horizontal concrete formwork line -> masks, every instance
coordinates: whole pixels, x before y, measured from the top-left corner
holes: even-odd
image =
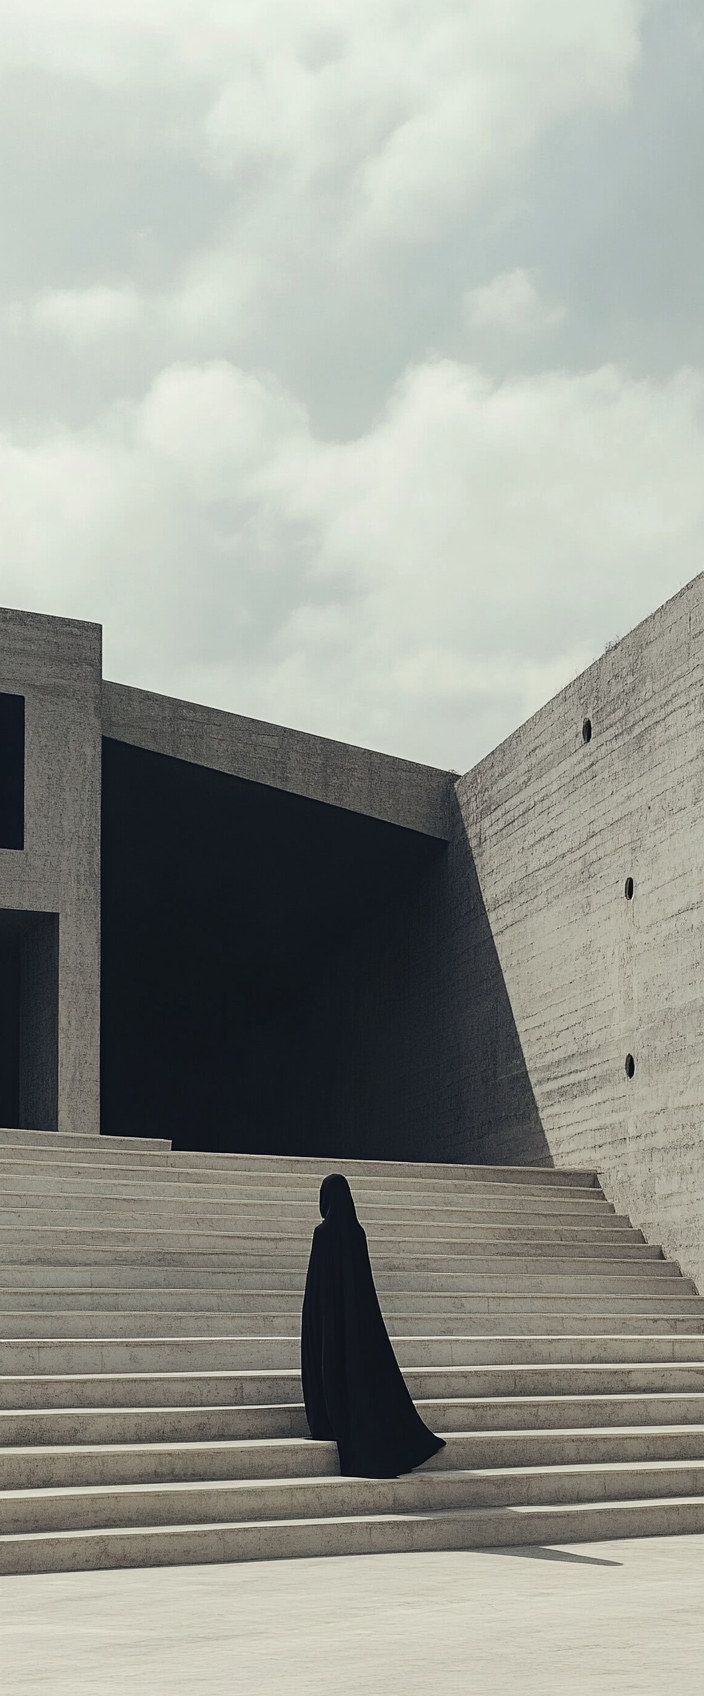
[[[53,1409],[64,1415],[71,1410],[158,1407],[197,1408],[302,1401],[300,1373],[295,1365],[287,1368],[261,1367],[216,1374],[158,1374],[41,1379],[37,1377],[0,1378],[0,1408],[12,1414],[27,1411],[47,1419]],[[704,1353],[699,1360],[634,1362],[616,1360],[596,1365],[590,1362],[487,1365],[426,1364],[402,1367],[412,1397],[442,1396],[577,1395],[683,1392],[704,1392]]]
[[[0,1449],[0,1475],[5,1489],[89,1488],[119,1484],[166,1484],[240,1479],[255,1483],[299,1477],[340,1476],[336,1445],[314,1442],[307,1436],[273,1439],[170,1443],[114,1444]],[[704,1455],[704,1428],[695,1426],[669,1424],[661,1426],[639,1424],[628,1426],[457,1432],[445,1432],[445,1448],[421,1469],[424,1475],[437,1471],[496,1467],[646,1463],[656,1461],[701,1461]]]
[[[399,1552],[587,1541],[654,1535],[693,1534],[704,1530],[704,1498],[698,1497],[611,1503],[462,1510],[417,1515],[359,1516],[318,1520],[266,1521],[198,1526],[0,1536],[0,1572],[10,1573],[218,1563],[230,1561]]]
[[[423,1472],[393,1480],[320,1478],[252,1483],[236,1480],[201,1483],[11,1491],[3,1497],[2,1523],[4,1534],[204,1522],[315,1518],[343,1515],[433,1512],[462,1509],[603,1501],[610,1502],[649,1498],[695,1497],[704,1495],[704,1461],[656,1461],[651,1463],[595,1465],[585,1467],[511,1468],[482,1471]]]

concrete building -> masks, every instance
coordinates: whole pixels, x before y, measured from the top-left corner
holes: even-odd
[[[704,577],[699,577],[598,661],[464,777],[102,680],[100,627],[15,611],[0,612],[0,1122],[9,1127],[161,1137],[182,1149],[598,1168],[608,1196],[702,1284],[704,1280],[704,1013],[701,801],[704,782]]]

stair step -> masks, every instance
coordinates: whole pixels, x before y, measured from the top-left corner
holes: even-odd
[[[413,1395],[431,1392],[423,1387],[431,1376],[438,1394],[523,1394],[602,1393],[660,1389],[676,1390],[704,1386],[704,1337],[674,1339],[681,1347],[675,1359],[653,1347],[664,1339],[640,1338],[629,1362],[622,1338],[597,1339],[612,1349],[592,1347],[590,1353],[603,1355],[602,1363],[568,1359],[581,1339],[569,1338],[561,1360],[556,1339],[529,1339],[540,1359],[531,1361],[525,1338],[490,1339],[494,1347],[484,1347],[486,1339],[401,1339],[396,1347],[399,1360]],[[140,1373],[0,1377],[0,1407],[4,1410],[71,1408],[228,1405],[243,1400],[276,1400],[273,1392],[250,1394],[250,1386],[276,1377],[297,1387],[291,1399],[300,1400],[297,1339],[266,1339],[238,1340],[243,1360],[238,1370],[207,1372]],[[490,1358],[500,1356],[499,1341],[507,1364]],[[446,1358],[450,1355],[463,1357],[453,1365]],[[523,1364],[514,1364],[522,1352],[527,1358]],[[446,1388],[436,1388],[441,1378]],[[554,1360],[542,1358],[552,1352]]]
[[[184,1205],[156,1204],[147,1198],[127,1211],[123,1202],[109,1207],[104,1198],[81,1198],[78,1205],[69,1195],[52,1199],[51,1208],[25,1197],[22,1205],[0,1207],[0,1223],[4,1229],[19,1232],[41,1228],[94,1230],[98,1224],[111,1231],[155,1229],[189,1234],[205,1232],[229,1237],[258,1252],[276,1252],[280,1242],[289,1253],[308,1257],[315,1218],[309,1211],[300,1222],[273,1209],[268,1213],[246,1214],[241,1208],[203,1213],[189,1201]],[[368,1209],[359,1211],[371,1247],[383,1254],[392,1231],[394,1243],[424,1253],[465,1251],[472,1243],[503,1253],[513,1244],[524,1245],[540,1253],[564,1251],[564,1247],[591,1255],[601,1253],[663,1259],[661,1247],[644,1242],[641,1232],[613,1223],[614,1215],[608,1215],[600,1225],[540,1224],[492,1219],[454,1209],[454,1220],[445,1212],[435,1221],[427,1221],[416,1209],[414,1218],[403,1216],[375,1218]]]
[[[236,1361],[238,1348],[243,1349],[262,1332],[262,1315],[249,1315],[249,1326],[240,1318],[240,1330],[233,1335],[153,1337],[14,1339],[2,1343],[2,1367],[7,1375],[138,1371],[161,1370],[228,1370]],[[704,1332],[704,1316],[665,1313],[654,1317],[640,1313],[634,1315],[552,1314],[547,1325],[543,1312],[507,1316],[511,1324],[498,1324],[496,1315],[470,1315],[473,1334],[493,1340],[510,1330],[513,1337],[530,1342],[544,1339],[547,1328],[558,1343],[563,1336],[597,1343],[618,1333],[625,1343],[642,1336],[644,1327],[667,1342]],[[271,1316],[271,1340],[277,1338],[299,1348],[300,1320],[294,1315]],[[455,1322],[437,1315],[426,1321],[425,1329],[450,1340],[467,1335],[467,1316],[460,1315]],[[422,1332],[424,1316],[410,1313],[406,1316],[395,1316],[390,1328],[400,1349],[404,1337],[416,1337]]]
[[[120,1168],[83,1166],[72,1163],[7,1161],[0,1152],[1,1193],[14,1205],[29,1206],[77,1201],[126,1202],[138,1209],[155,1201],[166,1207],[184,1209],[196,1201],[202,1210],[232,1211],[271,1220],[275,1217],[314,1223],[318,1218],[318,1185],[276,1188],[272,1184],[212,1183],[186,1173],[162,1172],[149,1178],[126,1173]],[[526,1187],[466,1186],[462,1191],[425,1184],[407,1190],[369,1182],[355,1185],[355,1202],[362,1219],[406,1216],[438,1222],[472,1216],[491,1221],[504,1212],[518,1220],[532,1220],[534,1216],[559,1221],[569,1216],[588,1225],[616,1221],[615,1209],[600,1190],[557,1191],[542,1189],[536,1194]],[[621,1225],[629,1225],[624,1216],[618,1216]]]
[[[91,1530],[0,1536],[0,1572],[64,1571],[137,1566],[197,1564],[246,1560],[419,1551],[549,1543],[568,1543],[639,1536],[701,1533],[704,1528],[704,1499],[700,1497],[675,1497],[616,1502],[457,1510],[436,1513],[332,1517],[324,1519],[214,1523],[204,1525]]]
[[[287,1519],[312,1519],[385,1513],[432,1513],[467,1509],[558,1505],[566,1500],[572,1503],[681,1496],[689,1498],[704,1496],[704,1462],[661,1461],[624,1466],[617,1463],[555,1468],[498,1468],[491,1470],[423,1472],[393,1480],[368,1480],[325,1476],[256,1482],[226,1479],[209,1482],[139,1485],[72,1487],[57,1489],[8,1491],[3,1502],[3,1528],[5,1535],[91,1529]]]
[[[26,1313],[0,1317],[0,1342],[10,1344],[59,1341],[139,1341],[143,1339],[204,1340],[258,1333],[267,1314],[262,1312],[263,1303],[257,1303],[249,1313],[222,1309],[214,1313],[192,1312],[102,1312]],[[469,1326],[495,1333],[498,1321],[521,1321],[526,1329],[544,1331],[558,1319],[563,1330],[586,1318],[590,1326],[598,1325],[607,1331],[630,1320],[637,1329],[653,1316],[647,1302],[605,1306],[600,1315],[546,1308],[545,1301],[535,1314],[525,1299],[519,1307],[493,1299],[488,1302],[466,1300],[455,1315],[454,1331],[462,1332]],[[388,1325],[400,1333],[426,1328],[454,1332],[447,1303],[433,1310],[426,1299],[422,1304],[409,1303],[407,1309],[383,1303]],[[653,1315],[690,1326],[698,1319],[704,1324],[701,1298],[688,1298],[695,1304],[693,1313],[681,1303],[662,1304]],[[298,1335],[300,1331],[300,1300],[295,1311],[274,1310],[269,1317],[274,1334]],[[509,1323],[500,1323],[497,1329],[506,1330]]]
[[[42,1411],[0,1412],[0,1444],[4,1446],[83,1444],[260,1441],[271,1438],[306,1437],[308,1429],[302,1401],[283,1401],[279,1395],[271,1404],[217,1406],[75,1409]],[[615,1426],[704,1424],[704,1392],[686,1391],[614,1394],[465,1397],[460,1394],[416,1397],[418,1409],[428,1425],[439,1432],[512,1431],[601,1428]]]
[[[704,1510],[704,1300],[680,1269],[612,1207],[593,1172],[178,1152],[166,1142],[0,1131],[0,1571],[15,1572],[416,1548],[444,1548],[698,1529]],[[348,1173],[365,1227],[382,1306],[412,1396],[426,1422],[446,1438],[445,1448],[419,1471],[395,1481],[340,1478],[336,1445],[310,1441],[302,1399],[299,1364],[301,1298],[321,1179],[331,1169]]]
[[[92,1133],[44,1131],[0,1127],[0,1148],[4,1149],[15,1146],[25,1152],[44,1151],[52,1156],[58,1150],[80,1150],[80,1158],[88,1158],[93,1151],[104,1148],[107,1141]],[[116,1154],[124,1154],[129,1160],[141,1157],[150,1158],[171,1152],[171,1142],[167,1139],[134,1138],[127,1136],[117,1136],[109,1139]]]
[[[238,1438],[163,1442],[13,1446],[0,1449],[0,1478],[3,1489],[84,1488],[103,1485],[164,1483],[232,1479],[264,1480],[339,1475],[338,1453],[333,1443],[312,1443],[309,1437],[283,1437]],[[704,1426],[666,1424],[662,1426],[645,1425],[500,1431],[444,1432],[446,1447],[422,1469],[423,1474],[437,1470],[445,1472],[498,1467],[612,1464],[628,1465],[659,1462],[701,1462],[704,1458]]]
[[[55,1343],[30,1346],[34,1355],[32,1375],[0,1375],[0,1407],[36,1406],[70,1406],[75,1391],[77,1405],[97,1406],[104,1395],[110,1405],[113,1384],[135,1385],[133,1405],[143,1405],[140,1388],[145,1382],[158,1386],[150,1400],[162,1401],[157,1388],[164,1380],[175,1383],[219,1380],[238,1370],[298,1370],[300,1353],[298,1332],[290,1336],[240,1336],[208,1343],[157,1339],[149,1353],[149,1369],[119,1367],[90,1370],[79,1365],[70,1373],[51,1373],[46,1361],[61,1352]],[[599,1364],[649,1363],[674,1364],[704,1361],[704,1334],[638,1333],[631,1335],[545,1334],[402,1336],[393,1338],[398,1359],[404,1371],[420,1365],[499,1366],[512,1370],[576,1364],[597,1368]],[[192,1361],[195,1349],[200,1354],[226,1356],[219,1363],[203,1360],[200,1368]],[[96,1355],[96,1343],[70,1345],[72,1353]],[[123,1357],[130,1347],[118,1342],[113,1349]],[[174,1367],[165,1363],[174,1355],[183,1357]],[[208,1395],[194,1392],[193,1399],[208,1400]],[[145,1346],[141,1340],[134,1346],[144,1354]],[[44,1370],[38,1369],[37,1356],[43,1357]],[[178,1393],[165,1399],[180,1401]]]
[[[410,1236],[398,1226],[393,1226],[395,1249],[404,1250],[408,1244],[411,1258],[420,1257],[425,1264],[429,1255],[440,1254],[453,1265],[455,1256],[451,1252],[456,1245],[459,1262],[498,1259],[502,1265],[505,1259],[563,1261],[574,1255],[579,1260],[595,1264],[595,1270],[599,1270],[599,1263],[633,1261],[637,1270],[643,1262],[654,1261],[663,1266],[672,1264],[665,1260],[658,1245],[644,1243],[622,1232],[569,1233],[564,1231],[533,1237],[523,1232],[503,1230],[479,1231],[467,1229],[460,1238],[449,1239],[441,1236]],[[238,1263],[248,1265],[262,1258],[265,1239],[244,1231],[238,1235]],[[3,1262],[3,1275],[0,1287],[27,1287],[32,1280],[22,1277],[22,1261]],[[370,1252],[376,1264],[382,1263],[389,1238],[368,1230]],[[305,1269],[310,1244],[306,1239],[302,1245],[294,1238],[294,1252]],[[269,1266],[277,1252],[275,1247],[269,1254]],[[87,1277],[85,1282],[96,1288],[95,1281]],[[287,1260],[293,1258],[287,1249]]]
[[[8,1436],[7,1416],[17,1421],[23,1409],[37,1411],[49,1423],[55,1408],[68,1420],[70,1409],[194,1409],[299,1402],[303,1398],[297,1361],[286,1367],[252,1366],[220,1373],[100,1375],[43,1379],[21,1377],[0,1379],[0,1442],[25,1441],[25,1437]],[[678,1362],[634,1362],[509,1365],[430,1364],[410,1366],[402,1358],[405,1380],[414,1399],[433,1397],[559,1397],[704,1392],[704,1358]]]
[[[558,1277],[572,1267],[576,1274],[583,1270],[599,1272],[599,1261],[608,1261],[607,1271],[628,1270],[635,1276],[642,1264],[647,1264],[649,1276],[679,1277],[677,1264],[665,1259],[659,1246],[635,1241],[600,1243],[536,1239],[523,1243],[517,1232],[497,1241],[495,1233],[473,1240],[469,1233],[459,1236],[406,1234],[394,1226],[393,1251],[388,1248],[388,1236],[368,1232],[370,1254],[375,1268],[446,1269],[502,1268],[508,1262],[535,1271],[535,1262],[546,1262],[546,1270]],[[210,1220],[191,1219],[188,1231],[131,1223],[103,1222],[101,1235],[122,1249],[134,1240],[136,1246],[153,1245],[155,1250],[185,1247],[188,1252],[212,1240],[215,1251],[227,1255],[228,1263],[244,1269],[270,1269],[272,1263],[305,1272],[310,1248],[310,1237],[256,1234],[214,1229]],[[77,1237],[94,1247],[100,1218],[99,1213],[91,1226],[72,1221],[70,1226],[57,1225],[55,1220],[19,1222],[0,1208],[0,1228],[6,1248],[38,1244],[41,1253],[51,1249],[53,1231],[60,1247],[72,1247]]]
[[[452,1187],[469,1181],[479,1184],[536,1185],[551,1188],[598,1188],[598,1177],[594,1171],[548,1167],[520,1167],[357,1159],[342,1159],[337,1156],[291,1156],[182,1151],[174,1152],[167,1140],[123,1137],[96,1137],[67,1133],[0,1130],[0,1146],[6,1155],[14,1147],[23,1158],[35,1150],[44,1155],[58,1151],[80,1151],[81,1160],[105,1159],[129,1166],[151,1158],[158,1163],[163,1155],[174,1169],[226,1172],[241,1179],[249,1175],[265,1180],[278,1176],[290,1182],[320,1182],[329,1171],[344,1172],[350,1180],[390,1178],[395,1183],[412,1178],[422,1184],[438,1181]]]
[[[33,1198],[65,1194],[83,1196],[129,1193],[130,1199],[158,1199],[178,1205],[197,1199],[205,1209],[214,1200],[219,1207],[301,1218],[317,1224],[319,1183],[297,1182],[278,1184],[271,1181],[213,1181],[213,1175],[160,1167],[147,1177],[140,1166],[134,1179],[126,1167],[99,1167],[94,1163],[6,1161],[0,1152],[1,1193]],[[563,1189],[476,1184],[451,1187],[431,1180],[406,1186],[361,1180],[355,1182],[355,1201],[361,1217],[374,1210],[381,1215],[410,1212],[441,1219],[473,1214],[491,1221],[504,1213],[517,1219],[573,1219],[589,1225],[616,1219],[615,1209],[600,1189]]]

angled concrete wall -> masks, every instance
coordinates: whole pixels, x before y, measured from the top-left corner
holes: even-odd
[[[609,1196],[704,1285],[704,577],[699,577],[598,661],[456,785],[458,803],[541,1126],[496,1111],[497,1079],[489,1063],[476,1068],[472,1119],[465,1118],[464,1159],[526,1161],[548,1157],[557,1165],[597,1166]],[[626,1055],[636,1061],[633,1079],[626,1076]],[[633,899],[625,899],[626,878],[633,878]],[[469,914],[469,935],[478,933],[478,919]],[[590,741],[582,739],[586,719],[593,727]],[[499,1094],[510,1099],[505,1076]]]
[[[99,1132],[100,844],[101,702],[101,629],[97,625],[4,609],[0,611],[0,692],[25,696],[25,824],[23,849],[0,849],[0,913],[5,931],[19,937],[22,957],[20,1087],[20,1122],[30,1128]]]
[[[240,1067],[251,1137],[268,1122],[321,1152],[599,1167],[608,1193],[704,1287],[704,877],[702,823],[704,780],[704,578],[699,578],[615,647],[456,784],[446,772],[101,681],[99,627],[11,611],[0,613],[0,691],[26,697],[25,848],[0,850],[0,935],[10,967],[0,983],[2,1006],[14,993],[25,1042],[19,1069],[23,1118],[76,1130],[98,1130],[101,739],[182,764],[201,788],[211,771],[280,796],[281,805],[350,814],[350,843],[375,820],[427,840],[414,875],[391,878],[387,892],[340,921],[287,1000],[246,1019],[247,1066]],[[180,868],[167,919],[172,933],[185,895],[208,903],[208,856]],[[280,900],[297,902],[297,871],[284,864],[291,821],[282,810],[272,871]],[[139,795],[129,793],[110,840],[119,844],[130,805],[137,809],[127,867],[139,893],[142,822]],[[343,854],[331,880],[345,893],[353,884]],[[238,934],[233,849],[232,906],[231,935]],[[285,946],[280,912],[271,957]],[[305,897],[325,883],[322,860]],[[58,1041],[58,1080],[52,1089],[52,1045]],[[276,1114],[289,1093],[291,1121]],[[257,898],[272,918],[264,886]],[[200,801],[189,825],[198,833]]]
[[[253,719],[105,681],[103,688],[103,734],[114,740],[395,824],[439,838],[448,837],[451,776],[445,771]]]

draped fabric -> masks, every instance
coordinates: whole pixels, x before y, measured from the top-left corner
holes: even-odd
[[[324,1179],[320,1193],[321,1224],[314,1231],[303,1302],[301,1355],[304,1400],[311,1437],[336,1441],[342,1474],[371,1477],[394,1477],[418,1467],[444,1446],[443,1440],[432,1433],[417,1413],[399,1369],[380,1309],[370,1263],[365,1232],[358,1221],[349,1184],[341,1174],[332,1174]]]

